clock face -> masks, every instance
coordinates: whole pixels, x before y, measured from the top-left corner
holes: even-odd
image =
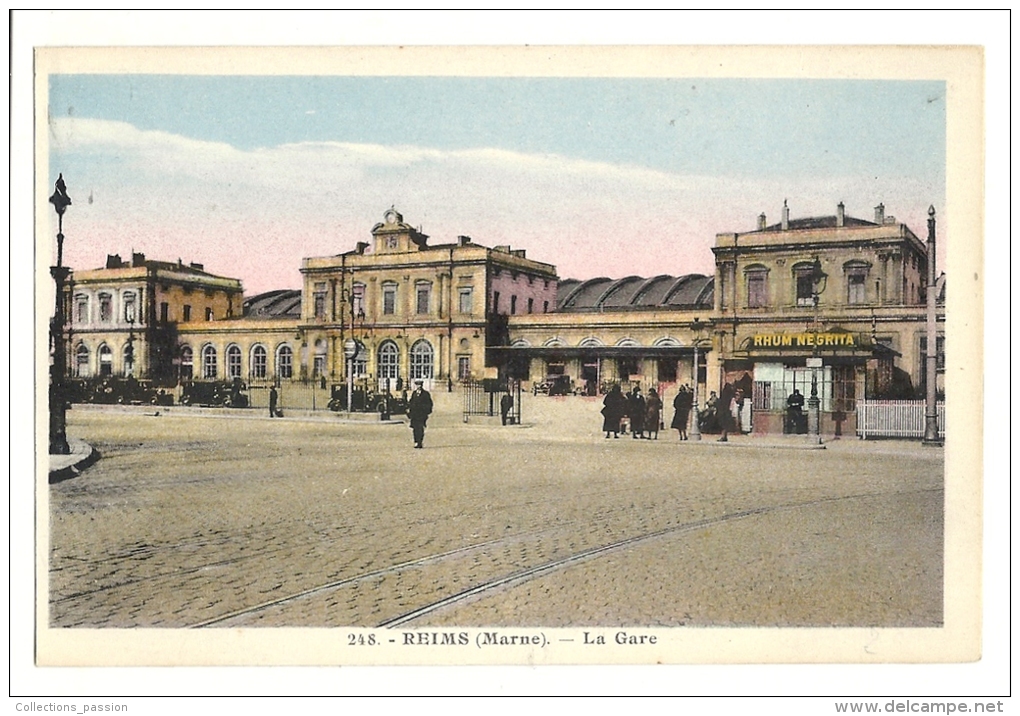
[[[398,217],[397,213],[393,210],[388,210],[384,215],[384,219],[387,224],[396,224]]]

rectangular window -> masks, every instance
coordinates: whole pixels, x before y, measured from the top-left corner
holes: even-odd
[[[473,310],[473,303],[472,288],[461,288],[459,291],[459,308],[461,313],[470,314]]]
[[[167,302],[160,302],[160,320],[163,322],[169,322],[169,317],[168,313],[169,311],[169,306]]]
[[[84,324],[88,323],[89,311],[88,297],[80,295],[75,298],[75,323]]]
[[[941,372],[945,370],[945,340],[944,336],[937,336],[936,341],[936,348],[937,352],[936,359],[936,369]],[[920,336],[921,367],[920,375],[924,375],[927,358],[927,336]]]
[[[183,307],[183,322],[187,322],[191,320],[191,305],[185,304]]]
[[[865,289],[865,274],[861,272],[856,272],[847,275],[848,285],[847,304],[863,304],[866,302]]]
[[[397,289],[396,285],[383,285],[383,315],[394,315],[396,312],[396,297]]]
[[[529,297],[527,301],[527,313],[529,314],[533,313],[534,303],[534,299],[530,297]]]
[[[110,322],[112,319],[112,296],[109,294],[99,294],[99,318],[100,322]]]
[[[767,306],[766,279],[766,274],[762,271],[747,272],[748,307],[753,308],[762,308]]]
[[[471,376],[470,356],[460,356],[458,359],[458,378],[461,380],[469,380]]]
[[[205,321],[212,321],[214,316],[213,310],[210,306],[205,309]]]
[[[499,313],[500,293],[497,291],[493,291],[492,313],[495,314]]]
[[[416,313],[419,315],[426,315],[429,313],[430,293],[430,287],[426,284],[421,284],[416,287]]]
[[[137,320],[136,309],[136,303],[135,294],[131,293],[123,295],[124,311],[124,318],[125,322],[132,323]]]
[[[313,303],[314,317],[318,319],[324,319],[326,315],[326,305],[327,291],[325,282],[319,282],[314,284],[313,299]]]
[[[364,316],[365,314],[364,300],[365,292],[365,286],[362,284],[355,284],[352,288],[352,309],[355,317]]]
[[[516,315],[517,298],[516,294],[511,297],[510,311],[511,315]]]
[[[813,299],[813,284],[811,271],[800,272],[796,276],[796,304],[799,306],[812,306],[814,302]]]

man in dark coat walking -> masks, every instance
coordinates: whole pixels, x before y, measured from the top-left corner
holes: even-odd
[[[269,414],[271,418],[276,417],[278,398],[278,392],[275,386],[271,386],[269,394]]]
[[[415,448],[422,448],[427,420],[433,409],[433,404],[430,393],[423,388],[423,381],[417,380],[415,384],[415,388],[408,401],[407,408],[407,414],[413,433]]]
[[[509,391],[501,397],[500,404],[500,409],[502,425],[507,425],[509,413],[512,410],[514,401]]]
[[[628,416],[630,419],[632,436],[634,439],[643,438],[645,415],[646,409],[645,400],[641,393],[640,388],[635,386],[628,399]]]
[[[735,389],[732,383],[726,383],[723,388],[720,394],[717,406],[717,418],[722,435],[719,439],[720,442],[728,442],[728,433],[734,428],[732,427],[733,421],[732,406],[735,396]]]

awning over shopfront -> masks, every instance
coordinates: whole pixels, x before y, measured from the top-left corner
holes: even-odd
[[[888,346],[873,340],[869,334],[837,330],[824,331],[784,332],[762,332],[746,337],[727,359],[761,362],[819,357],[831,363],[836,359],[845,360],[866,360],[872,358],[888,358],[899,357],[899,353]]]

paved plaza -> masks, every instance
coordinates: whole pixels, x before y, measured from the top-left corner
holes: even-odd
[[[333,413],[270,420],[262,411],[202,414],[184,409],[72,409],[68,414],[68,433],[93,445],[103,457],[76,477],[49,486],[50,536],[49,613],[53,627],[431,626],[938,626],[943,618],[943,451],[905,442],[835,441],[822,450],[804,448],[803,438],[737,438],[728,444],[680,442],[671,430],[656,441],[602,438],[598,400],[524,395],[523,425],[504,427],[485,419],[462,422],[459,396],[436,392],[437,412],[430,421],[424,450],[414,450],[407,425],[348,421]]]

